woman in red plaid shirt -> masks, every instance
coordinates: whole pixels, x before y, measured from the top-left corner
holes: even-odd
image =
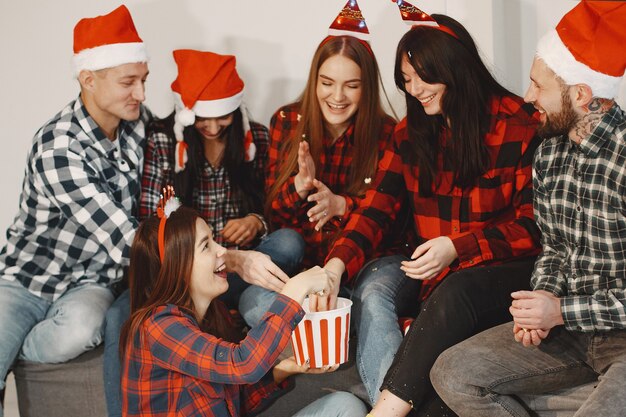
[[[282,107],[273,115],[270,125],[270,143],[268,167],[266,212],[272,228],[287,228],[299,231],[306,243],[303,265],[308,266],[319,264],[323,261],[331,244],[343,226],[345,217],[357,206],[375,173],[378,161],[385,147],[389,144],[395,121],[383,111],[380,102],[379,73],[374,55],[368,44],[352,36],[329,36],[319,46],[313,58],[307,84],[300,100]],[[250,287],[242,295],[239,307],[248,324],[255,324],[272,301],[272,293],[261,288]]]
[[[443,404],[431,403],[434,393],[429,378],[430,368],[443,350],[489,327],[509,320],[510,292],[528,287],[535,257],[540,250],[539,231],[533,219],[531,168],[533,154],[539,143],[536,133],[537,119],[533,107],[501,86],[486,68],[469,33],[455,19],[436,14],[430,26],[418,25],[403,36],[396,50],[395,83],[406,95],[407,116],[395,129],[392,146],[385,151],[377,175],[360,206],[350,217],[342,234],[331,249],[326,266],[337,278],[335,292],[317,303],[324,308],[333,306],[340,276],[350,280],[360,271],[353,296],[355,325],[358,334],[357,365],[377,417],[407,415],[411,409],[422,410],[427,402],[438,406],[427,409],[433,415],[441,415]],[[378,259],[364,267],[395,217],[397,203],[410,208],[417,242],[406,241],[411,245],[409,253]],[[398,315],[418,315],[403,340],[398,323]],[[385,389],[379,400],[379,389]]]
[[[286,378],[295,373],[333,371],[337,367],[315,370],[297,365],[292,357],[272,366],[287,343],[292,331],[305,314],[301,305],[306,295],[313,292],[330,290],[330,281],[323,269],[315,267],[290,279],[257,327],[250,330],[245,337],[233,328],[226,308],[216,298],[227,290],[228,284],[224,271],[226,250],[213,239],[213,231],[194,210],[184,207],[176,209],[175,201],[169,200],[160,211],[159,217],[151,217],[140,225],[131,249],[130,282],[132,316],[123,329],[120,345],[123,353],[122,384],[123,416],[206,416],[233,417],[252,415],[268,403],[286,383]],[[365,405],[349,393],[336,393],[319,399],[295,415],[301,417],[325,416],[350,417],[365,414]]]

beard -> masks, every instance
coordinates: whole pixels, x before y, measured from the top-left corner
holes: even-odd
[[[543,138],[549,138],[559,136],[566,135],[575,127],[581,117],[575,112],[569,95],[567,89],[563,89],[561,96],[561,112],[551,114],[545,113],[546,121],[537,128],[537,134]]]

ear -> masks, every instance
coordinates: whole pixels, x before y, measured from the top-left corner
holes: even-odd
[[[575,107],[582,108],[586,108],[589,103],[593,100],[593,94],[592,90],[590,86],[586,84],[577,84],[571,87],[574,89],[574,97],[572,97],[572,101]]]
[[[84,89],[88,91],[93,91],[94,87],[95,75],[93,71],[87,70],[81,70],[78,76],[78,80],[80,84],[82,89]]]

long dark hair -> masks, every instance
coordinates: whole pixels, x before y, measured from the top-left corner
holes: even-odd
[[[319,70],[326,60],[336,55],[341,55],[355,62],[361,70],[361,95],[354,123],[354,135],[353,162],[347,184],[343,184],[341,189],[333,190],[337,192],[344,192],[351,195],[361,195],[366,187],[362,178],[372,177],[376,169],[379,150],[378,141],[381,135],[385,118],[389,117],[382,108],[379,84],[379,71],[377,62],[371,51],[359,40],[350,36],[338,36],[329,38],[319,45],[312,60],[306,86],[300,98],[296,103],[302,116],[297,126],[295,136],[285,139],[282,155],[286,155],[285,159],[280,165],[278,178],[268,193],[266,201],[266,214],[271,208],[271,204],[282,186],[297,168],[298,145],[304,136],[310,145],[311,156],[318,165],[322,151],[324,134],[324,121],[316,92]],[[316,165],[316,172],[320,172],[322,167]]]
[[[254,168],[253,161],[245,162],[244,134],[241,109],[237,108],[233,113],[233,119],[231,125],[227,127],[224,133],[225,137],[225,148],[222,163],[228,176],[232,192],[242,200],[242,214],[246,214],[251,212],[260,213],[263,208],[264,200],[264,179],[258,175]],[[186,127],[183,132],[185,142],[188,144],[188,161],[186,167],[182,172],[176,173],[172,170],[169,183],[173,185],[184,205],[193,206],[193,192],[197,182],[201,175],[205,160],[203,138],[192,124]],[[169,155],[170,161],[170,166],[174,167],[174,133],[173,129],[175,112],[171,112],[166,118],[154,121],[149,128],[149,135],[154,132],[163,133],[172,139],[172,149]]]
[[[196,221],[201,218],[195,210],[185,207],[181,207],[170,215],[166,223],[165,236],[164,261],[160,261],[158,245],[158,231],[160,219],[155,216],[149,217],[141,223],[135,235],[131,249],[129,272],[129,281],[131,316],[122,329],[120,340],[120,351],[124,352],[144,321],[150,316],[156,307],[172,303],[195,317],[195,307],[189,291],[191,272],[193,263],[196,234]],[[204,331],[233,342],[241,341],[242,335],[233,325],[226,309],[220,301],[216,299],[211,302],[199,327]]]
[[[483,138],[491,126],[490,101],[494,96],[510,95],[509,91],[497,82],[483,62],[471,36],[461,24],[452,18],[444,15],[432,14],[433,18],[440,24],[452,30],[458,38],[432,27],[417,26],[403,36],[397,47],[394,76],[397,87],[405,93],[407,109],[407,127],[412,150],[409,161],[419,167],[419,191],[421,196],[432,196],[437,170],[437,161],[443,151],[440,139],[442,134],[447,134],[447,145],[444,156],[445,165],[451,167],[454,173],[453,185],[463,188],[470,188],[488,168],[489,154]],[[406,57],[421,79],[428,84],[442,83],[446,86],[441,102],[442,115],[428,116],[419,101],[406,91],[401,68],[402,60]]]

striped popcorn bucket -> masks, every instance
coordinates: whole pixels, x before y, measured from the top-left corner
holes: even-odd
[[[326,366],[345,363],[348,359],[350,324],[350,316],[352,301],[345,298],[338,298],[336,310],[320,312],[310,312],[308,298],[304,301],[303,305],[306,315],[293,332],[291,338],[294,355],[297,363],[302,366],[309,359],[311,368],[320,368]]]

